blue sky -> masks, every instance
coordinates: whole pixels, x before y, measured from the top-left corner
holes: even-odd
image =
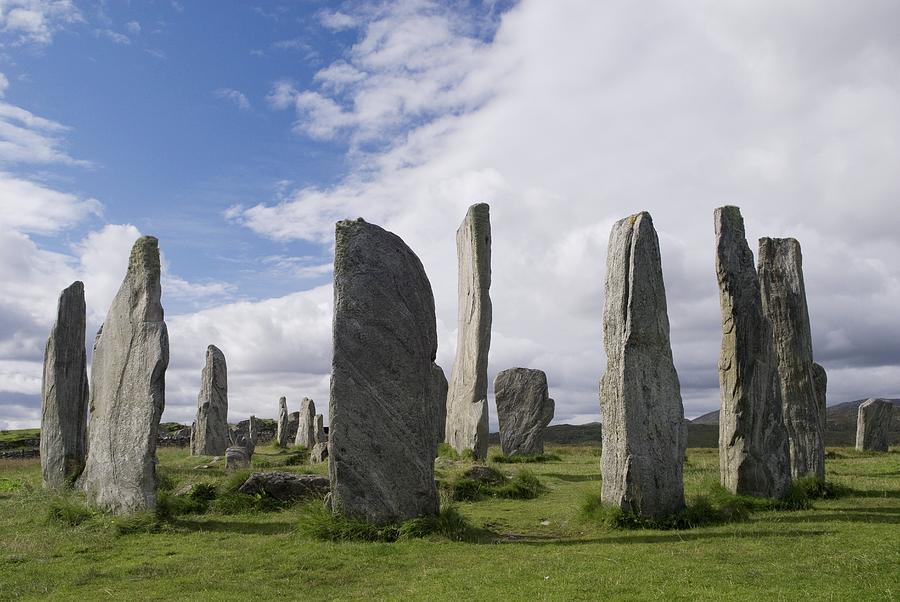
[[[815,357],[829,370],[830,404],[873,395],[900,397],[900,270],[899,257],[900,71],[899,4],[886,0],[851,3],[836,0],[786,7],[776,0],[654,2],[644,11],[624,1],[521,2],[397,0],[378,2],[86,2],[75,0],[0,0],[0,360],[0,429],[38,424],[41,356],[59,291],[77,278],[85,281],[90,342],[122,278],[129,246],[140,233],[158,236],[164,257],[163,293],[172,346],[165,419],[191,421],[205,347],[216,343],[229,360],[231,418],[274,415],[281,394],[293,406],[306,395],[327,407],[330,348],[332,235],[335,220],[360,216],[398,233],[422,259],[434,288],[440,341],[438,361],[449,377],[456,345],[456,228],[470,203],[490,202],[492,215],[494,322],[489,377],[513,365],[545,369],[557,409],[555,423],[598,419],[597,383],[604,369],[601,324],[606,246],[612,223],[631,213],[649,209],[660,236],[676,367],[688,417],[717,408],[720,320],[713,262],[712,209],[727,203],[743,207],[751,249],[759,236],[795,236],[803,244]]]

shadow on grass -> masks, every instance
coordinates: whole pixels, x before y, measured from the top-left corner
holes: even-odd
[[[847,487],[841,494],[839,497],[844,498],[854,498],[852,497],[863,498],[900,499],[900,490],[863,490]]]
[[[571,539],[547,537],[524,536],[520,539],[499,539],[498,543],[538,546],[554,545],[555,546],[622,543],[627,544],[640,544],[673,543],[689,541],[698,541],[718,539],[760,539],[772,537],[779,538],[793,538],[829,535],[831,531],[819,530],[781,530],[775,531],[753,530],[755,531],[721,533],[717,532],[712,533],[688,532],[681,531],[656,534],[602,537],[590,538],[575,538]]]
[[[286,533],[291,533],[294,529],[294,521],[256,523],[250,522],[212,520],[194,520],[176,519],[171,523],[174,527],[186,529],[192,531],[221,532],[248,535],[272,535]]]
[[[587,482],[591,481],[600,482],[601,478],[600,474],[592,475],[562,474],[564,473],[544,473],[543,476],[556,479],[567,482]]]
[[[891,524],[900,524],[900,507],[874,508],[863,508],[854,507],[850,508],[829,508],[827,512],[817,512],[813,515],[803,516],[791,516],[779,517],[779,522],[784,523],[852,522]]]

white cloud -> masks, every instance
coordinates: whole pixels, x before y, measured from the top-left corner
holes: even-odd
[[[2,73],[0,73],[0,98],[5,97],[5,93],[9,86],[9,82],[7,77]]]
[[[47,164],[56,163],[69,165],[90,166],[90,162],[74,159],[62,149],[63,143],[61,136],[68,128],[54,121],[37,116],[22,108],[0,100],[0,163],[40,163]],[[9,82],[3,75],[0,84],[0,98],[5,92]]]
[[[335,31],[353,28],[357,26],[358,22],[357,18],[345,13],[339,11],[331,12],[324,11],[319,14],[320,22],[326,27]]]
[[[243,110],[249,110],[251,106],[249,99],[242,93],[240,91],[228,88],[221,88],[214,91],[214,95],[216,98],[225,100],[232,103],[240,109]]]
[[[133,20],[125,23],[125,27],[128,32],[134,35],[136,35],[140,33],[142,29],[140,23]]]
[[[95,36],[107,38],[114,43],[120,45],[131,45],[131,40],[128,36],[110,29],[96,29],[94,32]]]
[[[49,44],[52,40],[53,34],[69,24],[83,21],[80,11],[71,0],[1,0],[0,5],[0,31],[11,39],[13,45],[18,45],[31,43],[42,45]]]
[[[10,228],[26,232],[48,234],[68,228],[91,215],[101,215],[102,205],[95,199],[83,199],[0,171],[0,215],[4,215],[1,228]]]

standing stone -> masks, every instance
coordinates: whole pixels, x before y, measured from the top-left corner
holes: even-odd
[[[247,442],[246,444],[251,455],[254,453],[259,435],[259,426],[255,415],[251,415],[248,422],[248,429]]]
[[[169,358],[169,341],[161,302],[159,249],[157,238],[145,236],[138,239],[132,249],[126,276],[111,306],[94,346],[91,376],[90,415],[86,467],[78,483],[93,504],[116,513],[122,513],[154,509],[156,502],[156,479],[155,475],[157,432],[165,403],[165,373]]]
[[[601,464],[602,480],[601,502],[647,517],[663,517],[684,509],[683,463],[687,440],[679,379],[673,363],[666,298],[658,239],[650,214],[643,212],[618,221],[612,228],[608,247],[603,320],[607,367],[600,384],[600,403],[603,420]]]
[[[889,445],[889,434],[893,410],[893,405],[889,400],[872,398],[859,405],[856,438],[856,451],[870,451],[887,452]]]
[[[824,433],[827,428],[826,412],[827,402],[827,374],[824,368],[820,364],[813,362],[813,377],[821,423],[823,426],[823,438]]]
[[[307,449],[311,449],[316,444],[315,435],[315,405],[312,399],[304,397],[300,403],[300,408],[298,420],[298,426],[294,443],[295,446],[301,446]]]
[[[287,446],[289,427],[288,423],[289,419],[287,408],[286,398],[282,396],[279,400],[279,412],[278,416],[276,440],[278,446],[283,448]]]
[[[433,291],[420,261],[398,236],[360,219],[336,223],[334,282],[333,348],[328,449],[331,484],[330,504],[334,511],[378,524],[437,514],[440,501],[434,479],[437,426],[446,398],[446,380],[436,363],[437,338]]]
[[[445,434],[446,440],[459,454],[471,449],[477,459],[483,460],[487,457],[488,437],[487,371],[492,319],[492,307],[489,292],[491,280],[491,237],[489,205],[482,203],[471,206],[457,232],[456,238],[458,259],[458,326],[457,349],[447,396]]]
[[[40,455],[44,487],[53,489],[71,486],[81,473],[84,467],[86,448],[86,430],[89,389],[86,368],[85,334],[86,314],[83,283],[77,280],[60,294],[57,310],[57,319],[53,325],[45,348],[42,383],[42,412],[40,444]]]
[[[314,418],[314,444],[327,443],[327,441],[324,429],[324,418],[322,414],[316,414]]]
[[[201,389],[198,399],[198,408],[196,422],[192,429],[191,455],[223,455],[228,446],[227,435],[228,431],[227,418],[228,405],[227,394],[227,369],[224,354],[216,347],[210,344],[206,353],[206,362],[201,375]]]
[[[544,452],[543,434],[545,428],[553,418],[555,403],[548,395],[548,387],[545,373],[540,370],[521,368],[512,368],[499,373],[495,379],[494,387],[499,424],[501,448],[504,455],[538,455]]]
[[[783,416],[788,436],[792,479],[812,476],[824,481],[825,469],[824,423],[822,423],[814,373],[811,333],[802,268],[802,256],[799,242],[794,239],[761,238],[759,242],[759,255],[758,270],[763,311],[771,325],[777,360]]]
[[[732,493],[752,496],[782,498],[787,492],[791,483],[787,432],[783,420],[777,357],[773,343],[771,326],[763,313],[759,284],[751,252],[745,238],[743,220],[738,207],[726,206],[715,210],[714,218],[717,246],[716,267],[719,287],[723,337],[719,362],[720,396],[719,445],[720,481]]]
[[[231,471],[240,469],[249,468],[251,464],[251,460],[252,452],[245,446],[238,445],[236,446],[230,446],[225,450],[226,466],[226,470]]]

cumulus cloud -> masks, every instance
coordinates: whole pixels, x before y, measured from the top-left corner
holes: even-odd
[[[249,110],[251,106],[249,99],[241,92],[237,90],[229,88],[221,88],[214,91],[214,96],[219,99],[225,100],[232,103],[240,109],[243,110]]]
[[[1,0],[0,5],[0,33],[14,45],[31,44],[46,45],[52,41],[53,34],[69,24],[83,21],[81,13],[71,0]]]

